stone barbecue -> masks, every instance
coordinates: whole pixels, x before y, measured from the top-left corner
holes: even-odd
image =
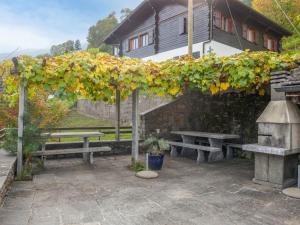
[[[271,101],[257,121],[258,125],[258,144],[244,145],[242,150],[253,152],[255,153],[255,175],[254,182],[262,184],[269,184],[278,188],[284,188],[289,187],[297,183],[297,169],[299,161],[300,145],[300,113],[299,106],[292,101],[281,88],[285,85],[292,85],[291,80],[296,81],[296,78],[294,72],[280,71],[282,72],[271,73]],[[298,79],[300,81],[300,75]]]

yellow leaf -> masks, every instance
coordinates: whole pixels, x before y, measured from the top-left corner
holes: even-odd
[[[178,94],[180,90],[181,89],[177,86],[176,86],[174,87],[173,87],[169,90],[170,94],[174,96]]]
[[[221,83],[220,88],[222,91],[227,91],[228,90],[230,86],[229,83]]]
[[[259,95],[262,96],[266,95],[265,94],[265,90],[264,89],[260,89],[259,91]]]
[[[210,88],[211,93],[214,95],[218,93],[219,91],[219,89],[214,83]]]

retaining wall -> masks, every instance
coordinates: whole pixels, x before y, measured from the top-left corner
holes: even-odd
[[[0,166],[1,164],[0,171],[0,206],[2,206],[2,204],[8,191],[10,188],[13,181],[15,177],[16,163],[16,157],[8,155],[4,150],[0,150]]]
[[[94,102],[87,100],[79,100],[77,103],[77,112],[88,115],[97,118],[110,121],[114,123],[116,116],[115,105],[111,105],[100,101]],[[152,96],[148,96],[141,94],[139,100],[139,112],[141,113],[147,111],[160,105],[165,104],[171,101],[171,98],[156,97]],[[130,97],[125,101],[121,103],[121,125],[131,125],[132,111],[132,98]]]
[[[198,92],[191,92],[179,98],[172,102],[165,105],[141,114],[141,132],[143,137],[144,137],[156,132],[156,129],[160,129],[161,135],[162,136],[169,139],[176,139],[181,137],[171,135],[169,131],[180,130],[191,130],[208,132],[227,133],[232,133],[241,135],[243,143],[257,143],[257,129],[256,120],[266,107],[270,100],[270,96],[265,96],[263,97],[255,95],[226,94],[217,96],[205,95]]]

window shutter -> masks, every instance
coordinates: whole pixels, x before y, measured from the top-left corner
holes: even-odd
[[[128,40],[125,40],[125,51],[128,52],[130,51],[130,39],[126,39]]]
[[[243,24],[242,28],[243,30],[243,38],[247,39],[247,34],[248,28],[247,24]]]
[[[268,48],[268,35],[264,34],[263,36],[264,42],[264,47],[267,48]]]
[[[216,10],[215,12],[214,10],[214,25],[219,28],[221,28],[221,22],[222,16],[221,12]]]
[[[143,43],[142,36],[143,35],[138,35],[138,47],[141,48],[143,44],[142,41]]]
[[[233,21],[230,17],[227,21],[228,21],[228,31],[226,32],[233,33],[234,32],[233,27]]]
[[[154,42],[155,32],[153,28],[151,31],[150,29],[148,33],[149,35],[149,45],[154,44]]]
[[[279,51],[278,44],[278,40],[274,40],[274,51],[278,52]]]
[[[179,33],[180,35],[185,33],[185,19],[186,21],[185,17],[180,17],[179,20]]]
[[[260,32],[256,30],[255,31],[255,43],[258,44],[260,43]]]
[[[179,19],[179,23],[178,25],[179,27],[178,26],[179,30],[179,34],[183,34],[184,32],[184,17],[180,17]]]

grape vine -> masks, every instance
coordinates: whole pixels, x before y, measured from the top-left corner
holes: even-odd
[[[215,55],[208,55],[198,59],[192,59],[188,57],[160,62],[145,61],[137,59],[132,59],[124,57],[115,57],[107,54],[101,53],[94,49],[92,50],[76,52],[55,57],[41,58],[35,58],[27,56],[22,56],[18,58],[20,75],[25,79],[29,86],[29,97],[38,94],[40,89],[44,89],[50,93],[57,95],[62,95],[68,97],[77,97],[95,100],[101,100],[112,103],[115,101],[116,90],[120,90],[122,99],[126,99],[137,88],[145,92],[153,93],[160,96],[171,95],[175,97],[181,94],[187,89],[197,89],[204,93],[217,94],[232,90],[241,92],[254,93],[264,95],[270,79],[269,73],[274,70],[291,69],[296,66],[296,61],[300,61],[300,54],[280,54],[272,52],[253,52],[247,51],[233,56],[225,57],[218,57]],[[2,97],[12,105],[16,103],[18,98],[18,84],[20,77],[11,75],[11,71],[13,64],[9,59],[0,63],[0,76],[2,76],[5,88]]]

